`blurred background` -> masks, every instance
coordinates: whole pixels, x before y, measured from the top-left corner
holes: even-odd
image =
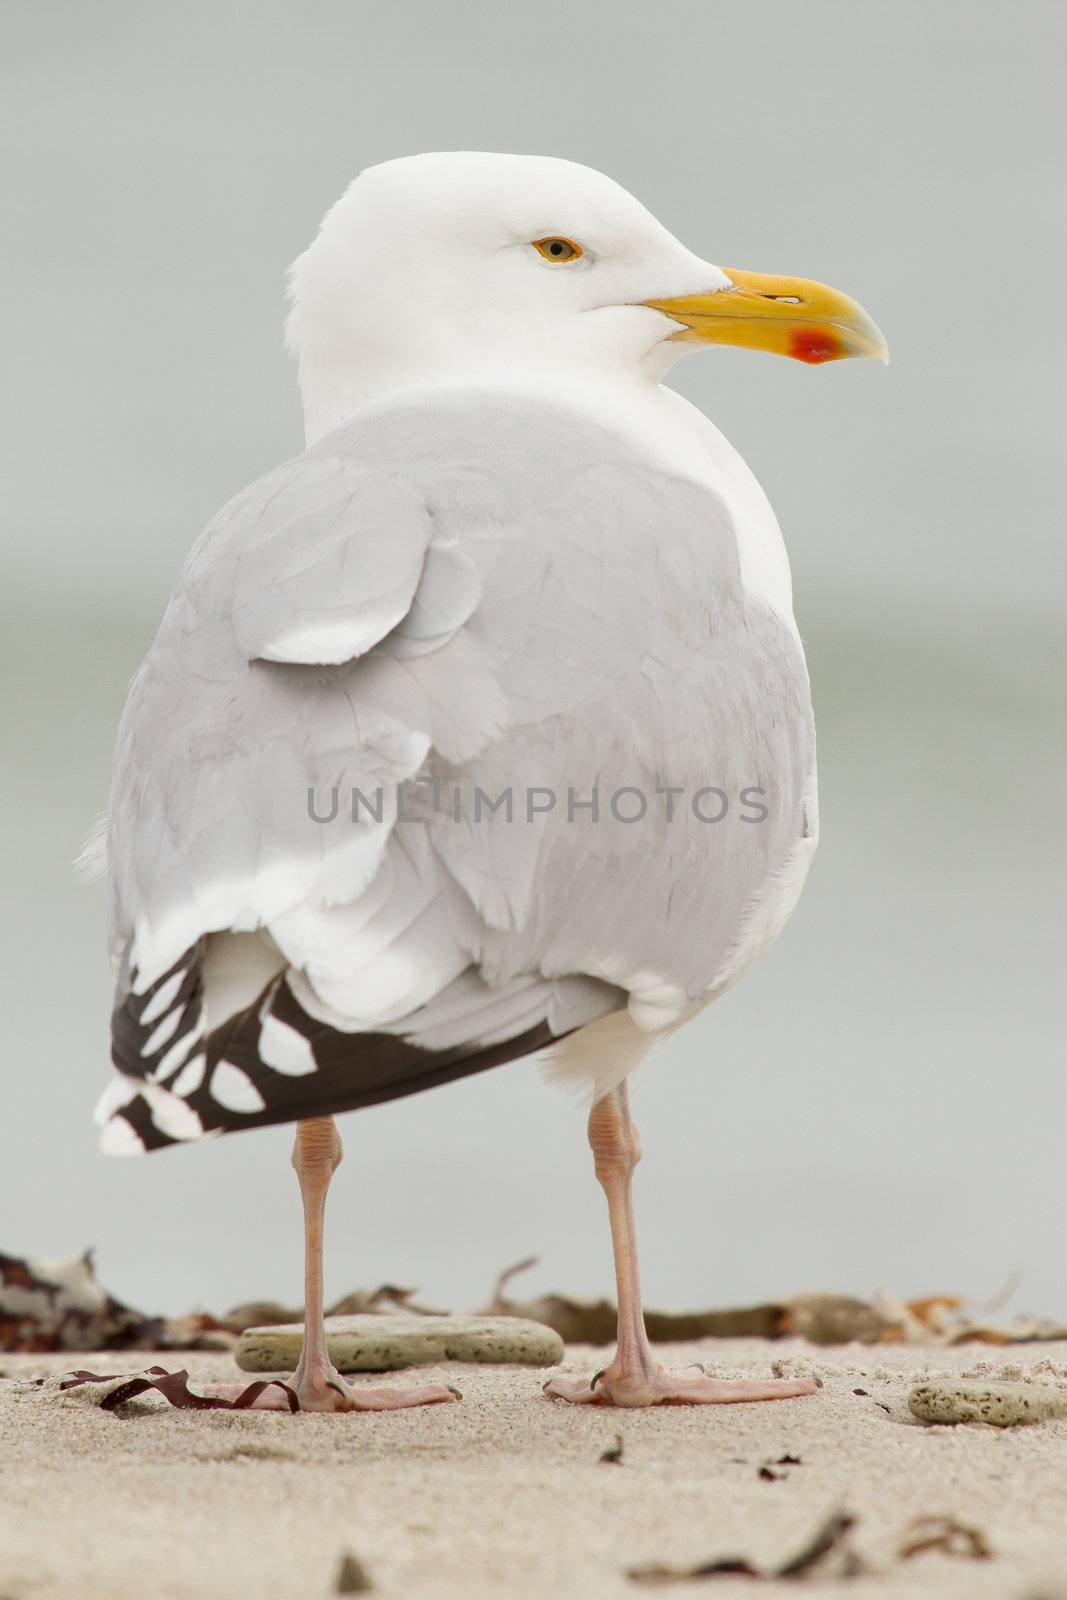
[[[775,504],[790,551],[819,717],[824,839],[799,912],[763,965],[670,1043],[635,1095],[646,1155],[637,1190],[647,1296],[652,1305],[721,1305],[809,1290],[992,1293],[1016,1270],[1024,1307],[1067,1315],[1064,1251],[1064,725],[1062,69],[1065,13],[1051,5],[809,0],[809,4],[485,0],[154,5],[23,1],[9,13],[3,148],[11,169],[0,222],[6,293],[3,536],[3,1079],[0,1088],[0,1250],[58,1256],[95,1244],[105,1284],[143,1309],[170,1312],[301,1292],[300,1222],[285,1128],[124,1162],[98,1156],[89,1113],[109,1071],[104,889],[78,885],[69,866],[82,834],[106,802],[111,748],[125,693],[193,537],[223,500],[303,444],[294,373],[281,345],[283,271],[360,166],[419,149],[468,148],[559,154],[602,168],[633,191],[694,251],[729,265],[822,278],[857,296],[887,332],[894,362],[817,368],[721,349],[690,359],[672,377],[745,454]],[[331,1197],[328,1292],[393,1280],[457,1309],[483,1302],[498,1268],[531,1251],[543,1259],[521,1288],[610,1292],[610,1249],[579,1110],[522,1063],[342,1121],[347,1154]]]

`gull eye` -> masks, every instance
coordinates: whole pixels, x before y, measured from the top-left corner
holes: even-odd
[[[544,259],[554,264],[561,264],[574,261],[583,255],[582,248],[572,240],[561,236],[551,236],[533,241],[533,246]]]

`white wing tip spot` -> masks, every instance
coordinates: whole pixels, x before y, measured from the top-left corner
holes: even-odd
[[[187,1060],[169,1086],[170,1094],[183,1098],[195,1092],[202,1082],[206,1063],[206,1055],[201,1052]]]
[[[210,1092],[214,1099],[227,1110],[240,1114],[253,1114],[265,1109],[265,1101],[246,1072],[229,1061],[219,1060],[211,1077]]]
[[[113,1156],[128,1156],[144,1153],[145,1149],[143,1141],[126,1119],[120,1115],[115,1115],[106,1124],[102,1130],[99,1142],[100,1149],[105,1154]]]
[[[203,1125],[197,1112],[182,1099],[170,1092],[157,1086],[146,1084],[142,1091],[149,1105],[153,1123],[157,1129],[171,1139],[181,1141],[199,1138],[203,1132]]]
[[[94,1112],[94,1119],[98,1126],[105,1127],[116,1112],[129,1103],[138,1091],[139,1084],[130,1078],[115,1072],[98,1100]]]
[[[288,1024],[268,1014],[262,1021],[258,1049],[259,1055],[264,1064],[285,1075],[299,1076],[314,1073],[318,1068],[309,1040]]]

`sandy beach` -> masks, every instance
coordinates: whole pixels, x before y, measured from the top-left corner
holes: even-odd
[[[9,1600],[303,1600],[333,1594],[343,1551],[359,1557],[378,1594],[399,1599],[621,1600],[651,1591],[626,1574],[646,1564],[691,1565],[732,1554],[774,1568],[800,1548],[827,1514],[844,1507],[857,1518],[851,1542],[866,1570],[844,1585],[856,1600],[892,1595],[1057,1600],[1067,1595],[1067,1420],[1014,1429],[919,1426],[905,1408],[910,1382],[929,1373],[1028,1379],[1039,1385],[1067,1384],[1067,1344],[937,1349],[847,1346],[824,1352],[797,1342],[709,1341],[661,1348],[673,1363],[704,1361],[714,1370],[767,1374],[772,1362],[820,1377],[824,1387],[810,1399],[771,1404],[627,1412],[552,1404],[540,1395],[544,1374],[524,1368],[444,1366],[420,1371],[461,1387],[464,1403],[405,1412],[334,1417],[179,1412],[161,1407],[116,1417],[26,1386],[25,1379],[84,1366],[96,1371],[135,1371],[157,1357],[25,1356],[0,1360],[0,1597]],[[902,1562],[895,1552],[914,1517],[944,1513],[980,1530],[993,1554],[984,1560],[929,1551]],[[753,1579],[716,1577],[655,1592],[750,1595]],[[226,1356],[158,1357],[170,1370],[187,1364],[195,1379],[233,1375]],[[572,1346],[564,1369],[596,1370],[606,1352]],[[801,1586],[811,1596],[842,1593],[842,1580],[813,1574]],[[759,1593],[794,1593],[796,1580],[761,1583]],[[599,1460],[620,1434],[624,1445],[620,1464]],[[762,1477],[759,1468],[786,1455],[800,1459]]]

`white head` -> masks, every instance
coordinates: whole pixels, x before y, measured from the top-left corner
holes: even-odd
[[[794,294],[753,289],[754,275],[728,274],[691,253],[624,189],[597,171],[556,158],[461,152],[418,155],[388,162],[362,172],[324,219],[317,238],[291,269],[288,342],[297,357],[309,438],[320,437],[370,399],[418,386],[469,381],[512,383],[516,374],[655,385],[693,342],[758,342],[736,334],[739,324],[799,310]],[[878,352],[827,348],[816,360],[836,354]],[[759,284],[794,285],[802,280],[760,280]],[[764,329],[760,347],[775,348]]]

